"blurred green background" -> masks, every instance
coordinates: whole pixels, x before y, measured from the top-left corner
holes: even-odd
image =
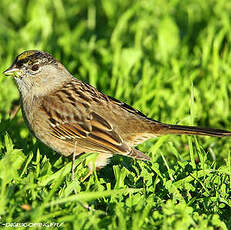
[[[226,0],[136,0],[87,0],[83,1],[65,0],[9,1],[1,0],[0,9],[0,73],[7,69],[19,53],[29,49],[38,49],[51,53],[56,59],[60,60],[72,74],[96,87],[103,92],[127,103],[140,110],[151,118],[165,122],[227,129],[231,129],[230,99],[231,85],[231,2]],[[66,164],[70,165],[70,160],[59,156],[32,138],[24,124],[20,112],[14,119],[10,119],[9,114],[12,109],[12,105],[19,95],[13,80],[2,76],[0,80],[0,167],[11,168],[11,173],[0,172],[1,192],[0,221],[5,222],[65,222],[61,228],[92,229],[184,229],[188,228],[205,229],[231,229],[230,138],[194,138],[171,136],[149,141],[140,146],[140,149],[152,157],[151,165],[116,156],[110,165],[85,182],[73,184],[67,172],[59,183],[60,187],[53,190],[54,179],[58,180],[59,176],[43,181],[44,177],[49,178]],[[51,201],[72,195],[74,185],[79,192],[93,192],[125,188],[145,188],[145,191],[106,198],[101,193],[101,198],[86,200],[96,211],[85,210],[77,201],[44,208]],[[22,204],[28,204],[32,209],[27,211],[22,208]]]

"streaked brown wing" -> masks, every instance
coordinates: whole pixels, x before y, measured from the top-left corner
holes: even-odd
[[[113,128],[112,125],[101,116],[95,112],[90,110],[90,107],[88,99],[86,94],[85,99],[79,97],[79,94],[75,93],[74,91],[68,90],[68,93],[63,90],[62,91],[58,91],[53,95],[48,96],[50,97],[45,97],[41,106],[42,110],[49,116],[48,122],[50,127],[50,134],[55,137],[65,141],[72,142],[76,141],[80,143],[82,148],[87,148],[88,150],[90,145],[97,149],[91,149],[97,151],[103,150],[112,153],[118,153],[126,155],[131,150],[129,146],[123,142],[122,138],[119,136]],[[73,106],[71,110],[70,111],[70,106]],[[63,100],[59,100],[60,97]]]

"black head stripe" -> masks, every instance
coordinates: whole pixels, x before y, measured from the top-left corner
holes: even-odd
[[[26,51],[18,55],[15,61],[15,64],[19,67],[20,67],[25,63],[34,63],[38,61],[45,63],[43,64],[55,63],[56,61],[51,55],[45,52],[40,51],[36,50],[28,50],[30,51]]]

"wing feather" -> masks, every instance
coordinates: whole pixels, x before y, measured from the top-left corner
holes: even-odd
[[[122,139],[112,126],[109,121],[105,120],[102,116],[95,111],[91,111],[90,100],[89,94],[84,97],[79,93],[77,87],[79,85],[72,82],[69,86],[55,93],[44,98],[41,108],[48,116],[47,122],[49,123],[50,131],[51,135],[68,142],[77,142],[81,143],[81,147],[85,147],[94,146],[96,147],[95,151],[103,149],[108,151],[112,153],[116,153],[125,154],[130,151],[130,147],[124,143]],[[70,98],[76,104],[70,112],[64,112],[66,111],[70,111],[69,103],[70,105]],[[68,90],[68,93],[63,91]],[[58,99],[62,97],[62,100]],[[71,105],[73,106],[73,102]]]

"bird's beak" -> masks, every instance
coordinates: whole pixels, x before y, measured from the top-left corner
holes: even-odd
[[[3,74],[7,76],[11,76],[18,77],[19,76],[21,72],[20,69],[19,69],[14,65],[12,65],[12,66],[8,68],[8,69],[3,72]]]

